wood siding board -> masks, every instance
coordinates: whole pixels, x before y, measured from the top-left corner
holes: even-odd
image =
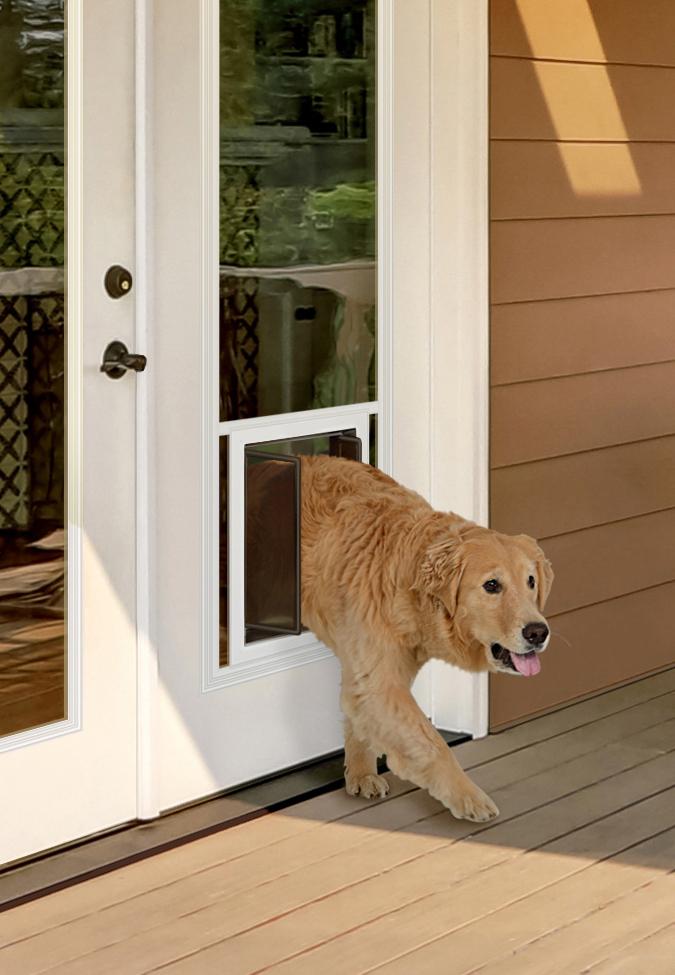
[[[524,532],[539,538],[549,537],[667,509],[675,503],[675,435],[571,455],[495,470],[491,476],[491,525],[504,533]]]
[[[634,140],[654,142],[675,141],[675,114],[664,110],[664,106],[675,103],[675,68],[586,64],[492,57],[491,61],[490,103],[492,124],[491,137],[501,139],[536,139],[565,141],[630,142]]]
[[[586,614],[576,637],[586,653],[598,646],[592,668],[582,659],[564,675],[546,667],[537,682],[492,681],[491,724],[499,727],[675,662],[675,640],[656,632],[646,641],[640,627],[641,607],[675,579],[675,429],[675,115],[667,110],[675,94],[675,5],[668,0],[549,0],[491,0],[490,124],[491,128],[491,525],[506,532],[525,531],[542,539],[557,573],[549,611],[556,625],[570,614]],[[597,641],[588,619],[621,618],[643,656],[623,637],[618,661],[608,623]]]
[[[492,54],[569,61],[582,61],[675,66],[675,7],[670,0],[551,0],[492,0],[490,24]]]
[[[625,143],[530,142],[492,140],[491,145],[491,218],[495,220],[662,214],[675,214],[675,143],[631,144],[628,157]],[[626,166],[634,167],[637,183],[626,184]]]
[[[582,608],[555,617],[552,623],[554,635],[542,661],[542,673],[546,680],[517,680],[501,675],[491,678],[490,699],[490,722],[492,730],[552,707],[561,706],[578,698],[581,693],[589,694],[671,665],[675,654],[674,638],[667,625],[675,598],[675,583],[671,583],[625,596],[621,599]]]
[[[543,540],[542,544],[556,571],[556,580],[547,608],[547,615],[553,615],[675,580],[675,507],[666,510],[621,521],[593,527]],[[675,651],[675,636],[669,637]]]
[[[493,304],[535,300],[675,288],[675,216],[630,216],[626,217],[493,222],[491,226],[491,293]]]
[[[673,290],[511,304],[494,306],[491,315],[491,379],[493,386],[667,361],[675,359],[675,288]]]
[[[675,362],[497,387],[491,391],[491,466],[495,468],[618,444],[675,434]]]

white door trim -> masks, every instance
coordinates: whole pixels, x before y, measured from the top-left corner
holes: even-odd
[[[428,69],[417,72],[417,94],[396,97],[419,97],[422,112],[425,98],[429,113],[428,136],[409,149],[405,144],[411,132],[401,133],[394,156],[394,189],[398,196],[410,194],[409,208],[419,207],[420,215],[410,220],[416,231],[409,243],[396,240],[396,249],[406,248],[406,259],[428,269],[429,307],[418,295],[416,308],[409,294],[393,284],[394,304],[394,466],[393,475],[428,498],[435,508],[453,511],[485,525],[488,519],[489,433],[488,134],[488,8],[485,0],[395,0],[395,17],[428,23],[428,52],[410,51],[409,56]],[[435,660],[432,664],[432,717],[437,726],[482,736],[488,731],[488,675],[470,675]],[[421,172],[420,158],[428,165],[428,194],[409,185]]]
[[[431,310],[431,502],[436,508],[449,509],[487,526],[489,497],[489,348],[488,57],[488,5],[486,0],[431,0]],[[438,725],[484,737],[488,731],[488,674],[472,675],[454,671],[437,661],[433,681],[433,719]]]

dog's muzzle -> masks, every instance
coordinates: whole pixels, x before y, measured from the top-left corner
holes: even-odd
[[[525,676],[533,676],[539,673],[541,666],[537,651],[533,650],[521,654],[513,652],[504,647],[501,644],[493,643],[490,648],[493,659],[502,665],[502,669]]]

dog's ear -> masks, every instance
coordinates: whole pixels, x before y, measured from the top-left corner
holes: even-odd
[[[450,533],[430,546],[423,557],[415,578],[413,589],[438,597],[442,594],[443,600],[451,614],[455,613],[459,587],[465,564],[464,547],[457,533]]]
[[[528,553],[534,559],[537,579],[537,602],[539,610],[543,611],[551,589],[554,578],[554,574],[551,563],[546,557],[543,551],[535,539],[527,535],[520,535],[516,537],[522,542]]]
[[[537,600],[540,611],[543,611],[545,605],[549,595],[554,579],[554,574],[551,563],[540,549],[540,555],[536,562],[538,582]]]

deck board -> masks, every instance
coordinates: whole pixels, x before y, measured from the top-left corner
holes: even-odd
[[[619,947],[653,943],[656,957],[674,937],[663,898],[673,906],[675,860],[675,669],[528,723],[488,739],[459,746],[460,760],[501,805],[500,819],[484,826],[458,822],[426,795],[392,778],[392,796],[376,804],[332,793],[169,851],[0,915],[0,969],[3,975],[145,973],[161,968],[162,972],[243,975],[264,970],[291,975],[353,975],[367,971],[416,972],[545,972],[553,957],[575,972],[596,964],[598,974]]]
[[[635,941],[627,948],[620,944],[614,946],[614,950],[601,961],[594,964],[588,968],[588,975],[634,975],[634,973],[646,971],[651,975],[672,975],[675,952],[675,922],[671,922],[658,931]]]

